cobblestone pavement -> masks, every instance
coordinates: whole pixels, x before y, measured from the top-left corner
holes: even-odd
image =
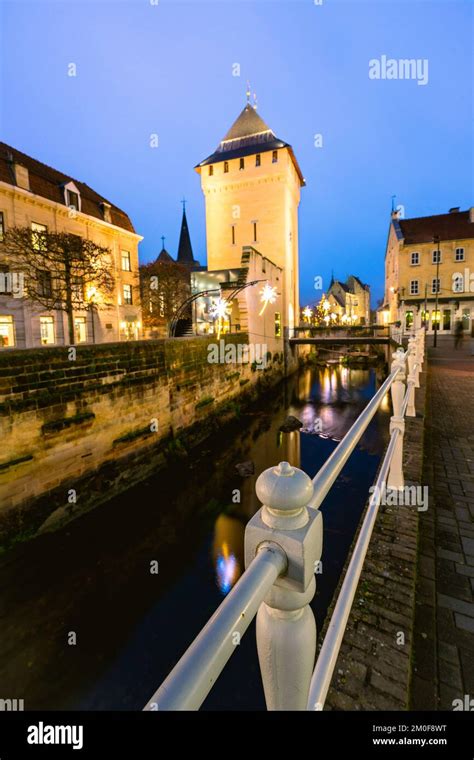
[[[411,709],[453,709],[453,700],[464,700],[465,694],[474,699],[474,369],[473,340],[465,339],[462,347],[455,352],[451,337],[439,336],[437,349],[432,348],[432,339],[428,338],[429,386],[423,482],[429,485],[429,509],[419,519],[419,546],[414,651],[411,696]]]

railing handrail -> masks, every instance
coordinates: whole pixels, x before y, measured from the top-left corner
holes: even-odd
[[[319,507],[335,481],[378,409],[385,395],[400,372],[399,366],[386,379],[337,446],[313,479],[314,495],[308,505],[315,508]],[[406,357],[407,351],[402,355]]]
[[[400,430],[394,430],[391,437],[366,513],[332,616],[318,657],[311,681],[308,699],[308,710],[322,710],[330,684],[341,646],[350,613],[372,534],[380,503],[383,485],[386,480]]]
[[[144,710],[172,710],[199,709],[236,647],[234,637],[244,633],[257,613],[257,641],[268,709],[322,709],[331,681],[367,552],[385,484],[392,488],[402,488],[404,483],[402,467],[404,416],[415,416],[414,398],[423,359],[424,337],[422,328],[412,332],[407,349],[397,348],[390,373],[312,481],[306,474],[284,463],[261,474],[256,484],[257,494],[263,506],[246,527],[246,569],[239,580],[146,706]],[[392,394],[393,412],[390,423],[390,438],[320,653],[313,671],[316,640],[314,617],[309,605],[315,590],[314,567],[322,552],[322,521],[319,507],[390,389]],[[278,695],[288,683],[289,697]],[[407,360],[409,373],[404,387]]]
[[[240,637],[247,629],[255,616],[260,605],[277,578],[285,570],[287,562],[285,553],[278,545],[269,543],[260,547],[255,557],[232,590],[216,610],[208,622],[146,705],[144,710],[198,710],[236,648],[233,637],[236,633]]]

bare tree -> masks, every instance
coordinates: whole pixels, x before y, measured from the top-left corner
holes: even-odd
[[[157,261],[140,266],[140,283],[144,325],[151,328],[161,328],[168,333],[169,327],[179,308],[190,293],[189,270],[171,259],[170,261]]]
[[[115,286],[110,250],[92,241],[70,233],[31,230],[29,227],[13,227],[5,233],[2,250],[10,270],[15,270],[24,274],[24,293],[27,298],[49,310],[59,310],[67,313],[69,341],[72,345],[75,341],[74,324],[74,311],[94,307],[100,308],[112,305]]]

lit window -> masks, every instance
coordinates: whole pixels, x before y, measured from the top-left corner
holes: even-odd
[[[253,242],[257,242],[257,222],[253,222]]]
[[[128,284],[124,284],[123,287],[123,292],[124,304],[131,305],[132,303],[132,286]]]
[[[213,176],[214,171],[214,167],[212,166],[213,165],[209,166],[209,176]]]
[[[439,251],[437,249],[432,251],[432,263],[436,264],[437,263],[441,263],[441,251]]]
[[[406,320],[405,322],[406,324],[406,328],[409,329],[413,324],[413,311],[407,311],[405,316]]]
[[[239,170],[244,170],[245,166],[244,158],[240,158],[239,163]]]
[[[413,295],[418,295],[419,293],[419,281],[417,280],[411,280],[410,285],[410,294]]]
[[[411,264],[412,266],[419,265],[419,252],[412,252],[411,255]]]
[[[262,155],[258,154],[256,156],[256,164],[255,162],[256,167],[262,166],[261,165],[261,156]]]
[[[231,233],[232,245],[235,245],[236,240],[235,235],[235,225],[232,225],[231,228]]]
[[[54,327],[54,318],[51,316],[44,316],[40,318],[40,336],[42,345],[55,344]]]
[[[6,348],[11,347],[15,345],[14,327],[13,316],[0,316],[0,348]]]
[[[31,223],[32,235],[32,241],[33,247],[37,250],[42,251],[46,251],[46,240],[47,226],[45,225],[34,222]]]
[[[456,248],[455,251],[455,261],[464,261],[465,258],[464,253],[464,248]]]
[[[433,310],[432,313],[432,329],[434,329],[436,325],[436,329],[439,329],[440,323],[440,313],[439,309],[438,311]]]
[[[121,256],[122,266],[122,270],[125,271],[131,271],[131,263],[130,252],[126,251],[122,251]]]
[[[431,290],[432,294],[435,294],[440,292],[440,278],[433,278],[432,281],[432,286]]]
[[[87,342],[87,332],[86,317],[75,317],[74,321],[74,325],[75,343],[82,343]]]
[[[278,162],[278,151],[276,150],[275,149],[272,153],[272,163],[274,163]]]
[[[75,210],[79,210],[79,197],[77,193],[73,191],[69,190],[67,190],[67,204],[69,208],[74,208]]]
[[[3,241],[4,237],[4,231],[5,233],[4,224],[4,213],[2,212],[0,212],[0,242]]]
[[[230,162],[226,161],[224,163],[224,173],[228,173],[229,171],[229,163]]]
[[[281,313],[277,312],[275,314],[275,323],[274,321],[275,327],[275,337],[281,337]]]

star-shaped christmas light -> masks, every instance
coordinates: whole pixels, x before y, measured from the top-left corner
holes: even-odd
[[[273,303],[276,301],[277,293],[276,288],[266,283],[260,292],[260,299],[263,305],[259,315],[260,316],[262,315],[268,303]]]

